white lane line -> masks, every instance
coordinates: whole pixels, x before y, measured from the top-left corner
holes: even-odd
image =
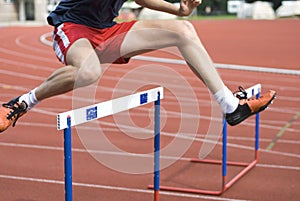
[[[13,55],[24,58],[29,59],[41,61],[46,62],[53,63],[54,61],[53,59],[49,58],[42,57],[40,56],[32,55],[27,53],[23,53],[16,51],[5,48],[0,47],[0,52],[4,54],[8,54]]]
[[[137,193],[153,194],[153,190],[149,190],[133,188],[106,185],[96,184],[81,183],[77,182],[72,182],[73,186],[83,187],[92,188],[102,189],[116,191],[123,191]],[[244,201],[246,200],[242,200],[233,198],[224,198],[213,196],[198,195],[194,194],[180,193],[170,192],[164,191],[160,191],[160,194],[169,196],[178,197],[192,198],[199,199],[212,200],[233,201]],[[8,175],[0,175],[1,180],[2,179],[6,179],[24,181],[53,184],[64,185],[64,181],[55,180],[49,179],[45,179],[29,177],[18,176]]]
[[[153,60],[158,62],[161,60],[166,63],[170,62],[171,63],[175,62],[173,60],[175,59],[160,58],[145,56],[138,56],[133,58],[134,59],[138,59],[143,58],[141,59],[147,61],[148,58],[151,62]],[[38,68],[34,65],[23,63],[22,66],[27,67],[35,68],[43,70],[46,68],[45,70],[53,69],[50,71],[54,71],[56,69],[54,68],[45,67],[39,66]],[[9,50],[5,53],[17,56],[24,57],[24,54],[15,51]],[[6,61],[2,59],[2,62],[9,63],[16,63],[14,64],[19,66],[22,64],[20,64],[21,62],[10,61]],[[117,68],[118,72],[127,72],[128,70],[120,68]],[[185,76],[186,78],[198,80],[195,76]],[[46,59],[43,57],[35,56],[35,58],[40,58],[37,60]],[[235,82],[229,81],[226,83],[233,83]],[[151,75],[151,71],[146,74]],[[52,59],[52,63],[55,63],[53,59]],[[178,64],[183,63],[181,62],[177,62]],[[290,73],[294,75],[296,73]],[[272,84],[270,87],[274,87]],[[182,61],[180,60],[174,60],[177,61]],[[49,59],[49,63],[51,60],[51,59]],[[228,65],[226,64],[221,64],[224,65]],[[299,89],[297,88],[296,88],[297,90]],[[281,69],[284,70],[286,69]],[[118,79],[120,78],[115,78]],[[239,84],[241,83],[236,83]],[[112,70],[114,70],[113,68]],[[245,82],[244,84],[246,84]],[[252,82],[251,84],[253,84]],[[265,84],[264,86],[266,86]],[[174,62],[171,62],[172,61]],[[168,76],[169,78],[169,75]]]
[[[300,156],[299,154],[289,153],[271,150],[260,149],[259,151],[262,152],[273,154],[290,157],[299,158],[300,158]],[[194,138],[189,136],[194,134],[193,133],[189,134],[190,133],[185,133],[185,135],[177,135],[177,138],[185,139],[187,140],[191,140],[199,142],[203,142],[204,140],[205,139],[197,138],[198,137]],[[253,148],[252,146],[248,146],[230,143],[227,143],[227,146],[230,147],[247,150],[253,150]],[[34,123],[32,122],[20,122],[19,125],[30,126],[34,126]],[[129,129],[133,130],[137,128],[134,127],[125,125],[118,125],[118,127],[123,128]],[[174,137],[174,133],[170,133],[162,131],[160,135]],[[143,133],[147,133],[152,134],[153,132],[152,130],[146,129],[144,128],[139,128],[139,131],[141,131],[141,129],[143,129]],[[100,123],[109,126],[115,126],[115,123],[107,122],[102,122]],[[95,128],[87,127],[83,127],[85,126],[79,128],[83,129],[92,130],[94,129],[95,131]],[[43,127],[41,126],[47,127],[48,124],[42,124],[40,123],[36,126]],[[221,145],[221,142],[215,142],[215,140],[210,141],[219,145]],[[53,127],[53,125],[49,123],[49,127]],[[206,140],[204,141],[208,142],[208,140]],[[94,122],[97,123],[97,121]]]
[[[147,158],[151,157],[150,155],[142,154],[138,154],[126,152],[105,151],[103,150],[89,150],[78,148],[72,148],[73,153],[74,152],[81,153],[88,153],[88,152],[92,153],[101,154],[121,156],[126,156]],[[63,151],[63,147],[50,146],[42,145],[18,144],[20,143],[10,143],[0,142],[0,146],[7,147],[23,148],[30,149],[50,150],[53,151]],[[296,166],[275,165],[271,164],[262,164],[260,163],[256,165],[259,167],[266,168],[268,168],[279,169],[300,171],[300,167]],[[181,158],[169,156],[161,156],[161,159],[168,160],[188,161],[192,158],[186,157],[181,157]],[[267,152],[272,153],[271,151],[267,151]],[[299,154],[297,158],[300,158]]]
[[[33,51],[40,53],[43,52],[41,53],[49,54],[49,50],[45,50],[40,48],[42,47],[28,45],[22,42],[22,40],[28,39],[23,35],[19,36],[15,39],[15,43],[18,44],[16,45],[26,50]],[[28,42],[31,40],[25,40]],[[40,42],[39,45],[40,46],[41,46]]]
[[[167,116],[170,115],[174,118],[187,118],[205,120],[206,120],[210,122],[216,121],[214,122],[222,122],[222,120],[223,119],[210,116],[202,115],[199,116],[194,114],[188,113],[179,112],[171,111],[167,111],[166,114]],[[38,113],[39,113],[47,115],[56,116],[57,114],[48,110],[45,111],[45,110],[38,108],[33,108],[32,111]],[[281,126],[269,125],[264,123],[260,123],[260,128],[263,128],[275,130],[279,130],[283,127]],[[245,126],[253,127],[255,124],[255,122],[253,121],[246,121],[248,122],[243,122],[242,125]],[[294,132],[298,132],[298,130],[293,128],[289,128],[285,131]],[[149,112],[149,110],[145,108],[140,108],[139,111],[144,111]],[[268,120],[264,120],[264,122],[268,123]],[[188,133],[185,134],[188,135]],[[118,114],[121,115],[123,114]]]
[[[265,168],[282,169],[287,170],[293,170],[300,171],[300,167],[294,166],[288,166],[280,165],[264,164],[260,164],[260,163],[255,166]]]
[[[52,41],[47,40],[48,37],[52,37],[52,33],[51,32],[47,32],[49,33],[46,33],[40,36],[40,41],[44,44],[50,46],[54,45],[53,44]]]
[[[46,79],[40,76],[36,76],[28,74],[15,72],[14,71],[4,70],[0,69],[0,74],[4,74],[17,77],[20,77],[32,80],[44,81]]]
[[[7,70],[1,70],[0,68],[0,73],[3,74],[5,74],[11,76],[24,78],[32,80],[43,81],[47,78],[46,77],[40,76],[28,75],[30,74],[16,72]],[[175,84],[169,84],[169,86],[173,86],[177,88],[178,89],[177,94],[181,91],[184,95],[185,89],[184,87],[181,87]],[[284,98],[285,100],[294,101],[299,101],[299,98],[281,96],[280,98]],[[140,84],[144,82],[143,80],[128,79],[128,82],[133,83]],[[105,79],[112,80],[118,80],[118,78],[114,78],[113,76],[105,76]],[[113,91],[113,88],[102,86],[101,85],[101,89],[105,89],[107,91]],[[193,89],[195,92],[195,93],[199,94],[199,90],[200,91],[202,90],[198,87],[194,87]],[[125,90],[118,89],[118,91],[122,91],[126,92],[129,91],[125,89]],[[285,107],[284,110],[280,110],[285,113],[288,111]],[[194,101],[195,100],[188,99],[186,99],[192,102],[193,105]],[[209,97],[209,93],[207,91],[207,97]],[[182,100],[185,99],[183,96]],[[199,100],[197,101],[202,101],[200,100]]]
[[[275,68],[264,67],[254,66],[239,65],[231,64],[221,64],[215,63],[215,68],[225,69],[240,70],[258,72],[262,72],[280,74],[299,75],[300,75],[300,70],[283,69]],[[155,57],[149,56],[134,56],[133,59],[145,61],[174,64],[187,65],[185,61],[183,60],[164,58]],[[47,37],[51,36],[51,33],[45,33],[40,37],[40,41],[46,45],[51,46],[52,46],[52,41],[47,40]]]
[[[300,70],[283,69],[266,67],[252,66],[243,65],[227,64],[222,64],[216,63],[214,64],[216,68],[224,69],[239,70],[249,71],[258,72],[272,73],[279,74],[298,75],[300,75]],[[163,58],[148,56],[134,56],[133,59],[145,61],[157,62],[162,63],[176,64],[183,65],[187,65],[185,61],[176,59]]]
[[[172,111],[168,111],[168,114],[171,114],[177,117],[179,117],[194,118],[192,117],[199,118],[205,120],[211,121],[213,120],[217,121],[221,121],[221,119],[215,119],[210,116],[201,115],[200,117],[196,115],[192,114],[176,112]],[[261,128],[264,128],[276,130],[280,130],[282,128],[281,126],[269,125],[265,123],[268,123],[268,120],[265,120],[264,123],[261,123]],[[12,86],[10,85],[0,83],[0,87],[8,88],[13,89],[24,92],[30,90],[25,88]],[[65,95],[61,95],[60,98],[65,99],[73,99],[77,101],[86,101],[90,102],[89,100],[80,98],[81,97],[70,97]],[[49,111],[43,111],[39,109],[34,108],[32,111],[49,115],[54,115],[47,112]],[[242,123],[245,126],[252,126],[256,123],[250,121]],[[202,105],[206,103],[210,103],[210,100],[204,101],[206,100],[198,100],[198,102]],[[282,108],[281,112],[284,113],[292,113],[287,109]],[[101,87],[101,88],[111,92],[113,88],[107,87]],[[29,77],[40,80],[40,77],[36,76],[33,76],[29,75]],[[297,130],[290,128],[289,127],[288,131],[293,132],[297,132]],[[16,73],[9,73],[7,74],[14,75],[14,76],[19,75]],[[186,102],[182,104],[193,106],[193,104],[189,104]],[[0,72],[5,73],[8,71],[4,70],[0,70]],[[273,111],[272,107],[271,109],[270,107],[269,111]],[[188,99],[184,101],[193,101]],[[100,100],[95,100],[96,102],[100,102]],[[24,76],[26,76],[26,74],[25,73]],[[146,109],[142,109],[140,110],[144,110]],[[22,75],[24,74],[20,74],[21,75]],[[169,105],[171,104],[170,102]]]
[[[6,64],[13,68],[13,66],[22,66],[23,68],[27,68],[40,71],[54,72],[57,68],[54,68],[40,65],[32,64],[28,63],[30,62],[21,62],[14,60],[2,58],[0,58],[0,62],[4,64]],[[29,72],[32,73],[32,72],[33,71]]]

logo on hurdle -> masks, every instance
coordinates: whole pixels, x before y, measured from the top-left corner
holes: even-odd
[[[95,119],[97,119],[98,115],[97,117],[97,106],[89,108],[86,109],[86,120],[89,121]]]
[[[148,94],[146,93],[144,93],[140,95],[140,104],[144,104],[148,102]]]

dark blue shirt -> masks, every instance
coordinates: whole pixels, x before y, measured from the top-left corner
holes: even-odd
[[[118,16],[118,13],[121,7],[126,0],[62,0],[58,5],[55,10],[51,12],[47,18],[48,23],[53,26],[58,26],[65,22],[72,22],[77,24],[81,24],[97,28],[106,28],[115,25],[114,18]]]

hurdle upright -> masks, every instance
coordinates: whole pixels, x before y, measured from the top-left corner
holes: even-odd
[[[255,116],[255,138],[254,153],[254,157],[253,161],[248,163],[244,162],[231,161],[227,161],[227,123],[224,117],[223,120],[223,129],[222,134],[223,132],[222,145],[222,160],[211,160],[205,159],[201,160],[197,158],[193,158],[189,161],[196,163],[202,163],[218,165],[222,165],[222,186],[220,190],[209,190],[189,188],[182,187],[164,186],[160,185],[160,190],[180,192],[200,194],[215,195],[221,195],[248,172],[253,168],[254,168],[258,161],[259,139],[259,132],[260,116],[258,112]],[[234,166],[242,167],[244,168],[229,181],[228,182],[226,178],[227,174],[227,165]],[[254,96],[259,97],[261,90],[261,84],[257,84],[245,90],[247,94],[247,98],[250,98]],[[149,188],[153,189],[153,185],[149,185]]]
[[[78,125],[91,121],[95,120],[118,113],[124,111],[148,104],[149,103],[154,102],[155,107],[154,116],[154,201],[159,201],[160,179],[160,100],[164,98],[163,87],[158,87],[115,99],[100,103],[69,111],[61,113],[57,115],[57,130],[64,130],[64,163],[65,185],[65,201],[73,201],[72,178],[72,127]]]

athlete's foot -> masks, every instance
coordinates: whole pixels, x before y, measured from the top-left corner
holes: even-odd
[[[258,98],[254,98],[254,97],[247,99],[247,95],[245,91],[241,88],[240,89],[241,91],[235,94],[240,100],[239,104],[237,108],[233,113],[227,114],[225,116],[227,123],[232,126],[239,124],[250,116],[266,109],[273,101],[276,96],[276,92],[272,90],[264,94]]]
[[[12,125],[14,127],[17,121],[22,115],[26,113],[28,105],[27,107],[27,105],[24,101],[20,103],[19,101],[19,97],[17,98],[16,98],[7,103],[2,104],[2,107],[0,107],[0,132],[1,132],[5,131],[8,127]]]

